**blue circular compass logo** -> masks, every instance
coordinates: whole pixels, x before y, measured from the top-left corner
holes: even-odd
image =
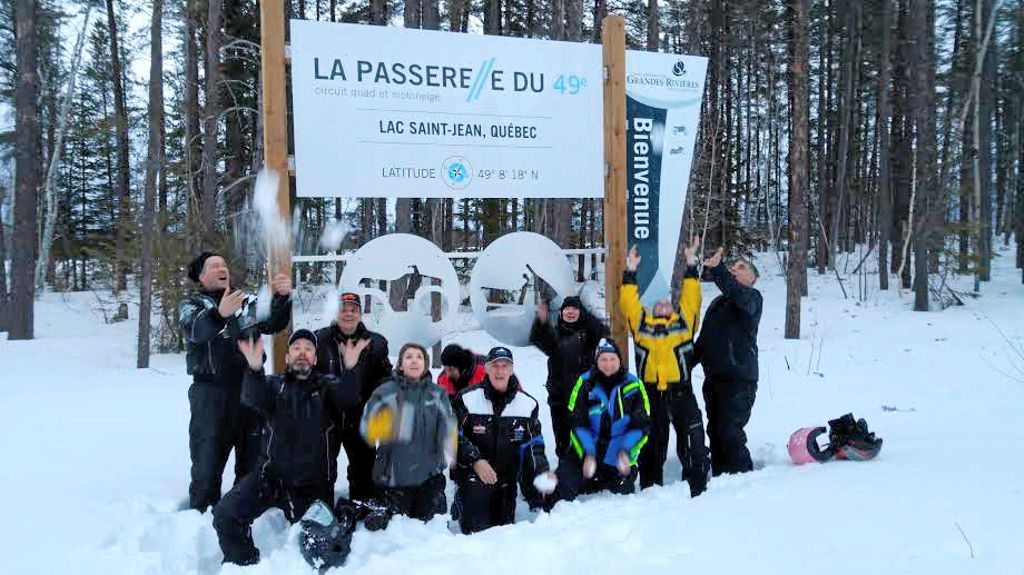
[[[456,190],[465,189],[470,183],[472,179],[472,168],[468,161],[464,157],[458,156],[454,156],[445,160],[442,166],[443,179],[446,186],[451,189]]]

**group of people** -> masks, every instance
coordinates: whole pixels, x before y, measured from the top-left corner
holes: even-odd
[[[358,293],[340,293],[337,320],[316,332],[299,328],[289,338],[283,375],[264,374],[265,353],[259,336],[287,329],[291,311],[291,280],[286,274],[273,277],[269,316],[257,320],[255,299],[234,288],[223,256],[204,251],[189,266],[189,276],[200,288],[181,303],[179,320],[186,344],[189,375],[191,476],[189,506],[203,512],[210,507],[225,561],[245,565],[260,561],[250,533],[253,520],[273,506],[295,523],[317,499],[333,505],[338,457],[343,447],[347,456],[348,496],[337,501],[337,512],[359,510],[369,529],[384,528],[394,513],[424,520],[448,512],[445,471],[457,486],[451,512],[465,534],[513,522],[520,491],[531,509],[551,510],[558,502],[596,491],[633,492],[638,476],[641,488],[662,484],[670,426],[676,430],[678,455],[693,497],[705,490],[709,475],[747,471],[753,468],[743,429],[751,413],[757,382],[757,328],[762,308],[755,266],[745,259],[725,267],[720,249],[703,263],[722,292],[700,322],[701,295],[695,242],[685,248],[687,264],[678,307],[665,298],[649,309],[641,304],[635,276],[641,260],[634,249],[628,254],[619,303],[635,342],[637,375],[628,372],[620,345],[609,338],[607,327],[574,296],[564,298],[555,319],[545,302],[539,306],[529,340],[548,357],[547,396],[558,463],[553,470],[546,456],[538,400],[525,391],[516,374],[512,350],[499,345],[483,355],[453,344],[441,352],[443,370],[436,383],[431,379],[429,351],[417,343],[405,343],[392,367],[387,340],[362,324],[363,303]],[[698,362],[705,369],[704,396],[708,412],[709,459],[702,416],[693,392],[691,374]],[[221,478],[230,451],[235,450],[235,485],[221,498]]]

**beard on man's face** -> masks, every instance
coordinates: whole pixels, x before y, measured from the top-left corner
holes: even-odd
[[[289,372],[299,379],[307,379],[311,373],[312,365],[304,360],[301,359],[294,362],[288,366]]]

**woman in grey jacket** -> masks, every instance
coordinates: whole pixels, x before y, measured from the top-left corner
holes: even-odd
[[[455,459],[457,430],[451,406],[445,390],[432,382],[427,350],[418,344],[406,343],[400,350],[398,364],[392,377],[373,392],[365,407],[359,429],[366,442],[377,449],[372,475],[381,500],[390,513],[398,513],[426,521],[435,515],[445,513],[447,508],[444,472]]]

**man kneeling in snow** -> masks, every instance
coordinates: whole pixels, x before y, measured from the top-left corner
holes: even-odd
[[[544,504],[548,510],[559,500],[573,500],[579,493],[590,493],[605,490],[620,494],[632,493],[635,488],[638,455],[647,441],[651,425],[649,400],[642,382],[623,367],[618,348],[608,339],[600,341],[596,351],[596,366],[579,377],[569,398],[568,406],[571,418],[571,448],[560,460],[557,472],[558,483],[554,493]]]
[[[550,491],[555,479],[546,460],[537,400],[521,389],[513,370],[512,352],[506,347],[495,347],[488,354],[484,382],[465,389],[456,396],[453,407],[460,432],[457,456],[458,466],[452,474],[458,485],[457,504],[462,506],[459,519],[462,532],[468,534],[494,526],[514,523],[517,494],[517,480],[522,483],[524,494],[534,494],[533,486],[542,491]]]
[[[238,344],[248,364],[242,387],[242,401],[265,415],[267,428],[261,462],[257,470],[245,476],[213,509],[213,525],[217,532],[225,562],[246,565],[258,563],[260,555],[253,543],[250,528],[255,519],[272,506],[282,509],[290,522],[297,522],[315,500],[322,500],[330,507],[333,503],[332,482],[336,461],[331,455],[326,439],[335,419],[342,411],[358,402],[357,388],[351,381],[344,384],[335,376],[311,371],[316,362],[316,338],[312,331],[300,328],[289,339],[285,375],[265,376],[262,369],[264,358],[262,340],[242,340]]]

